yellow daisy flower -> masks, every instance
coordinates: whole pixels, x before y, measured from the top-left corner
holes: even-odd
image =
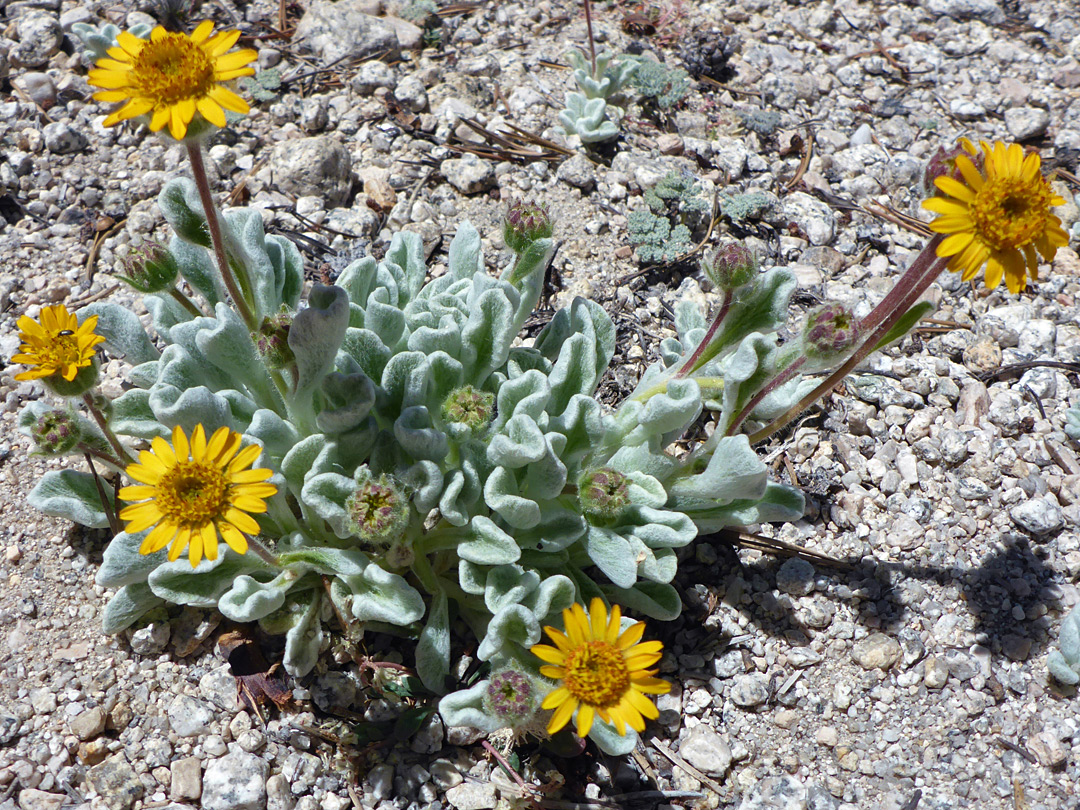
[[[542,675],[561,681],[561,685],[545,697],[540,707],[555,710],[547,728],[549,734],[554,734],[564,727],[577,710],[576,731],[581,738],[588,734],[597,715],[603,720],[614,724],[620,735],[625,735],[627,725],[640,733],[645,728],[645,719],[655,719],[659,712],[646,694],[666,694],[672,686],[667,682],[653,677],[658,670],[648,668],[661,659],[662,642],[658,641],[640,642],[646,627],[643,622],[636,623],[620,634],[620,608],[614,605],[609,616],[601,598],[593,598],[588,616],[583,606],[577,603],[563,612],[565,633],[552,627],[543,628],[555,646],[537,644],[530,651],[547,664],[539,669]]]
[[[149,128],[156,132],[167,126],[174,139],[183,140],[196,112],[212,125],[223,128],[226,123],[224,109],[245,115],[250,110],[246,101],[223,85],[227,81],[255,73],[248,64],[257,58],[257,52],[249,49],[226,53],[240,37],[240,31],[222,31],[211,37],[214,23],[206,19],[189,35],[171,32],[160,26],[153,30],[148,41],[126,32],[117,35],[118,46],[108,49],[108,57],[97,61],[96,68],[87,74],[90,85],[103,89],[93,95],[94,100],[109,102],[127,101],[125,105],[107,117],[104,124],[110,126],[131,118],[151,114]]]
[[[126,532],[135,534],[153,527],[140,546],[140,554],[151,554],[170,544],[168,559],[174,562],[187,546],[192,567],[196,567],[204,555],[211,560],[217,560],[219,534],[237,554],[245,554],[249,545],[245,534],[258,534],[260,526],[249,513],[266,513],[265,499],[277,493],[277,486],[265,482],[273,475],[269,469],[247,469],[261,453],[261,447],[253,445],[240,449],[243,436],[224,427],[217,430],[207,442],[202,424],[195,426],[190,441],[181,426],[174,428],[171,447],[161,436],[153,439],[151,451],[141,450],[138,462],[128,466],[125,473],[140,484],[122,488],[118,496],[127,501],[143,501],[124,507],[119,514],[127,522]]]
[[[949,197],[939,196],[924,200],[922,207],[939,215],[929,226],[934,232],[947,235],[936,248],[938,257],[951,257],[947,268],[961,272],[965,281],[973,278],[985,264],[985,286],[995,289],[1004,277],[1010,292],[1017,293],[1026,287],[1028,275],[1038,280],[1038,253],[1047,262],[1052,260],[1058,247],[1067,244],[1068,238],[1058,217],[1050,212],[1051,207],[1064,204],[1064,200],[1053,192],[1041,172],[1041,157],[1035,153],[1025,156],[1020,144],[980,143],[982,153],[981,170],[971,158],[977,155],[970,142],[963,143],[966,153],[954,158],[959,177],[939,176],[933,183]]]
[[[12,361],[30,366],[28,370],[15,375],[16,380],[30,380],[51,377],[58,374],[69,382],[74,379],[80,368],[92,365],[95,354],[95,347],[106,339],[94,333],[98,318],[95,314],[79,324],[77,318],[62,305],[46,306],[41,310],[40,323],[25,315],[21,316],[17,322],[21,344],[18,353],[12,356]]]

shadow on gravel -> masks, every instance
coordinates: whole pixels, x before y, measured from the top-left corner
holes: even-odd
[[[829,582],[828,588],[817,592],[820,599],[833,603],[848,603],[856,613],[856,622],[888,634],[896,634],[915,616],[923,617],[941,636],[946,647],[951,629],[965,626],[965,611],[974,619],[973,634],[995,655],[1022,660],[1040,655],[1051,642],[1062,606],[1054,585],[1061,575],[1050,567],[1026,538],[1015,537],[971,568],[958,565],[939,566],[869,560],[843,561],[851,567],[840,570],[815,563],[818,584],[824,576]],[[749,612],[752,624],[770,635],[787,637],[793,644],[806,643],[805,621],[779,599],[775,577],[785,559],[767,556],[750,564],[742,563],[729,545],[717,544],[719,559],[707,574],[702,565],[691,562],[679,571],[684,595],[693,582],[719,584],[716,572],[723,571],[729,587],[734,574],[750,586],[745,589],[751,596],[751,604],[739,606]],[[922,584],[931,582],[955,591],[965,608],[957,613],[938,601]],[[686,605],[698,614],[711,612],[708,605]]]

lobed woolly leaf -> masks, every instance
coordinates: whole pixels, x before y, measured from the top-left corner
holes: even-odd
[[[105,528],[109,526],[108,512],[102,501],[103,491],[108,509],[116,509],[111,488],[102,481],[100,491],[93,474],[67,469],[59,471],[47,471],[28,494],[28,503],[45,514],[69,520],[91,528]]]

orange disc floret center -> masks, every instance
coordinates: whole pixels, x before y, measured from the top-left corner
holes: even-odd
[[[576,648],[568,654],[565,665],[566,673],[563,683],[571,695],[583,703],[600,708],[607,708],[617,705],[630,688],[631,680],[624,653],[615,646],[604,641],[591,641]]]
[[[204,525],[223,513],[228,503],[228,483],[221,469],[203,463],[191,461],[179,463],[163,476],[158,486],[159,493],[155,501],[165,519],[184,527],[195,527]]]
[[[83,358],[83,354],[74,335],[62,334],[51,338],[34,347],[34,351],[38,359],[37,365],[46,368],[62,368],[72,365],[79,365]]]
[[[167,34],[160,40],[147,43],[135,58],[132,73],[133,82],[146,96],[157,100],[159,104],[170,105],[186,99],[196,99],[207,95],[214,84],[215,74],[214,64],[207,53],[198,45],[182,34]]]
[[[997,249],[1014,249],[1030,243],[1045,231],[1050,221],[1051,192],[1045,182],[1033,183],[1022,178],[991,178],[977,193],[971,207],[971,214],[978,232],[984,242]]]

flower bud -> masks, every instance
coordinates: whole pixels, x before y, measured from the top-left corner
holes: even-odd
[[[383,475],[376,480],[370,478],[359,485],[354,493],[347,499],[346,506],[354,531],[364,543],[381,548],[389,547],[403,536],[409,521],[409,503],[404,493],[389,476]]]
[[[806,354],[809,358],[828,362],[842,358],[855,345],[858,334],[857,320],[850,310],[839,304],[824,304],[809,315],[804,333],[804,342]]]
[[[520,725],[532,719],[538,707],[538,699],[537,690],[532,680],[525,675],[513,669],[505,669],[491,676],[488,687],[482,698],[484,711],[511,727]]]
[[[702,259],[702,269],[717,288],[728,291],[733,291],[751,282],[758,273],[758,265],[755,256],[741,243],[731,243],[720,247],[709,256]]]
[[[924,170],[923,183],[924,191],[929,195],[935,195],[939,192],[934,181],[939,177],[945,176],[958,180],[962,179],[960,171],[956,164],[956,158],[963,155],[971,159],[977,170],[982,172],[983,164],[983,155],[967,138],[961,138],[957,145],[947,148],[939,146],[935,153],[930,157]]]
[[[132,250],[123,260],[125,275],[117,276],[136,290],[143,293],[155,293],[167,290],[174,286],[179,275],[179,268],[175,258],[164,246],[156,242],[147,242]]]
[[[55,409],[43,413],[31,427],[31,435],[39,453],[49,456],[62,455],[73,449],[78,443],[81,437],[80,430],[76,416],[72,412],[61,409]]]
[[[79,397],[94,388],[99,379],[100,361],[98,357],[94,356],[89,364],[79,367],[74,378],[70,380],[65,380],[61,374],[54,374],[47,377],[41,378],[41,382],[56,395],[64,398]]]
[[[630,502],[627,477],[622,473],[608,467],[604,467],[585,472],[578,480],[578,497],[583,513],[595,522],[609,523],[615,521]]]
[[[504,241],[509,248],[518,254],[522,253],[530,244],[540,239],[552,237],[553,225],[547,208],[541,205],[519,201],[510,206],[504,221]]]
[[[473,435],[477,435],[492,422],[494,414],[495,394],[477,389],[469,384],[453,391],[449,394],[441,407],[440,415],[447,424],[459,423],[464,424]]]
[[[295,362],[295,357],[288,343],[288,338],[293,318],[292,314],[283,309],[279,314],[265,317],[253,337],[255,343],[259,353],[268,367],[276,369],[287,368]]]

